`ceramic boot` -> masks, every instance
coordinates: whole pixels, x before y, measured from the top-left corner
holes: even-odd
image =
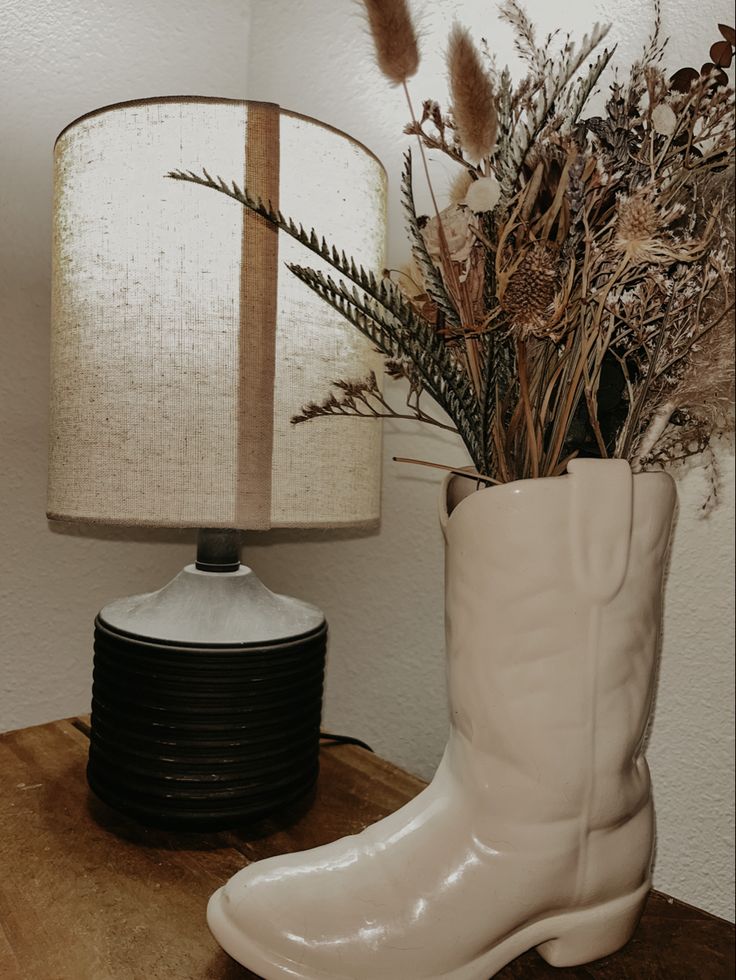
[[[472,481],[456,476],[444,486],[440,513],[446,542],[446,621],[451,733],[434,781],[408,805],[359,834],[313,850],[264,860],[238,873],[211,898],[207,917],[214,936],[230,955],[262,977],[313,980],[485,980],[532,946],[553,966],[573,966],[610,954],[629,941],[650,887],[654,823],[649,771],[641,750],[653,693],[664,565],[675,503],[674,483],[665,473],[632,474],[625,460],[580,460],[570,463],[567,476],[523,481],[479,490]]]

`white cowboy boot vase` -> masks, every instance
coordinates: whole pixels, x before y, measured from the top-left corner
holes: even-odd
[[[575,460],[564,477],[528,480],[476,491],[473,481],[455,476],[443,488],[442,523],[446,541],[446,620],[451,730],[447,748],[432,784],[397,812],[360,833],[310,851],[271,858],[240,871],[211,898],[207,917],[214,936],[231,956],[267,980],[441,980],[485,980],[532,946],[553,966],[574,966],[614,952],[631,938],[650,887],[654,821],[649,774],[641,749],[653,694],[664,566],[676,497],[673,480],[661,472],[633,475],[625,460]],[[458,501],[448,517],[447,496]]]

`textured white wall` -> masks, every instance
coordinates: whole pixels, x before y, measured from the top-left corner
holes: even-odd
[[[0,0],[0,324],[2,330],[0,404],[0,509],[3,531],[0,570],[0,730],[12,729],[88,710],[91,672],[91,629],[95,612],[111,598],[158,587],[191,558],[193,534],[110,531],[60,533],[45,521],[52,147],[59,130],[77,116],[96,107],[131,98],[170,94],[194,94],[242,97],[246,82],[250,6],[237,0],[209,0],[208,4],[163,0]]]
[[[51,145],[58,130],[77,115],[98,105],[139,96],[189,93],[270,99],[333,123],[366,142],[385,162],[393,187],[390,255],[394,264],[405,256],[396,193],[406,112],[397,91],[390,90],[372,66],[369,46],[356,6],[340,0],[253,0],[246,85],[249,0],[212,0],[208,3],[130,0],[0,0],[0,321],[3,329],[0,505],[4,526],[0,587],[0,731],[86,710],[89,700],[92,617],[111,598],[158,587],[191,557],[192,534],[136,532],[58,533],[44,521],[46,427]],[[320,604],[332,624],[325,721],[331,728],[365,737],[385,756],[424,776],[430,776],[444,744],[447,722],[444,688],[441,541],[436,519],[437,478],[429,472],[390,463],[392,454],[464,463],[464,452],[450,437],[395,423],[387,426],[383,524],[379,532],[360,535],[282,532],[249,536],[247,558],[270,586]],[[732,918],[733,710],[732,637],[733,458],[722,458],[725,491],[721,509],[706,522],[699,520],[700,475],[695,471],[680,484],[680,512],[668,588],[662,673],[650,753],[659,817],[657,884],[677,896]],[[428,0],[420,6],[425,57],[413,90],[415,98],[442,97],[441,58],[447,26],[456,15],[488,39],[502,60],[512,60],[509,29],[499,25],[487,0]],[[648,13],[637,0],[559,3],[534,0],[527,7],[542,29],[584,30],[592,19],[612,20],[622,59],[634,57],[647,33]],[[732,17],[727,0],[663,0],[665,28],[676,39],[668,56],[672,65],[699,64],[714,37],[713,26]]]

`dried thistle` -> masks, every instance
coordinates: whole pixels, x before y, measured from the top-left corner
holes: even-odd
[[[396,85],[405,84],[408,79],[416,73],[419,63],[419,54],[417,36],[406,0],[363,0],[374,44],[377,62],[381,71],[390,82]]]
[[[496,141],[498,119],[492,82],[482,63],[480,55],[474,45],[468,31],[456,24],[450,33],[447,57],[447,63],[454,118],[462,149],[471,160],[478,161],[489,158]]]
[[[686,208],[682,202],[675,202],[668,208],[659,207],[655,201],[656,189],[644,188],[629,196],[623,196],[619,202],[614,249],[620,253],[624,259],[633,264],[672,264],[676,262],[692,262],[703,254],[711,238],[712,226],[705,227],[701,238],[685,238],[672,235],[668,230],[670,225],[684,215]]]
[[[662,224],[659,213],[650,195],[645,191],[639,191],[633,195],[623,197],[619,203],[616,229],[615,248],[631,262],[644,261],[656,261],[661,245],[659,234],[662,229]]]

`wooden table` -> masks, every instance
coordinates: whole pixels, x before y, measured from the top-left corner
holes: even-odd
[[[279,824],[265,821],[256,831],[203,834],[179,834],[142,828],[101,804],[89,793],[84,776],[89,732],[86,719],[71,719],[0,735],[0,979],[7,980],[241,980],[253,976],[219,949],[206,928],[204,912],[209,894],[239,868],[256,859],[324,843],[360,829],[398,808],[422,788],[423,782],[362,749],[350,746],[324,745],[319,785],[311,808],[290,814]],[[502,980],[593,978],[615,980],[733,980],[733,925],[654,891],[636,936],[623,951],[589,966],[555,970],[530,951],[496,975]]]

